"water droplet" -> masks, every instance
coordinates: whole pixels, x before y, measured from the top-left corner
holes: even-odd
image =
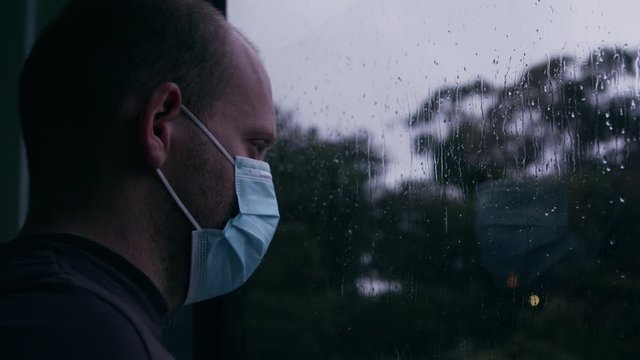
[[[608,118],[610,117],[610,113],[608,111],[605,113],[605,117]]]
[[[611,245],[615,245],[615,240],[610,240],[609,243]]]
[[[622,197],[620,197],[619,200],[621,203],[625,203],[625,199]]]

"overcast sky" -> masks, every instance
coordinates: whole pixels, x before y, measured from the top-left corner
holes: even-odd
[[[514,80],[526,67],[558,54],[582,58],[599,46],[615,45],[635,51],[640,48],[640,34],[637,23],[640,12],[640,1],[634,0],[516,0],[476,1],[400,0],[235,0],[229,2],[229,19],[257,45],[272,80],[275,103],[286,110],[293,110],[299,123],[315,126],[325,135],[334,137],[363,129],[369,132],[374,143],[384,148],[389,159],[396,166],[388,167],[385,182],[392,183],[401,178],[429,175],[429,171],[411,156],[409,132],[402,121],[432,91],[445,84],[463,83],[481,76],[498,84]]]

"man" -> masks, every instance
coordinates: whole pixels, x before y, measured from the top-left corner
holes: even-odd
[[[273,236],[279,215],[268,165],[261,161],[275,139],[275,118],[268,75],[249,44],[213,7],[201,0],[80,0],[71,2],[39,38],[25,64],[20,85],[20,109],[30,173],[30,210],[19,238],[0,248],[0,358],[74,359],[163,359],[172,357],[160,344],[160,334],[167,313],[187,303],[204,300],[230,291],[241,285],[257,267]]]

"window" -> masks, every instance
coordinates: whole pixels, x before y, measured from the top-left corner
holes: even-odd
[[[634,2],[562,1],[425,2],[421,1],[234,1],[228,3],[228,18],[256,44],[271,76],[279,119],[280,141],[270,157],[282,212],[281,225],[264,262],[246,286],[223,299],[224,352],[229,358],[266,359],[582,358],[632,358],[639,340],[637,235],[640,198],[638,187],[640,64],[634,14],[640,10]]]

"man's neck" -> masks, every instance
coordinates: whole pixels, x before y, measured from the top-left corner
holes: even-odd
[[[180,235],[175,238],[171,238],[172,233],[170,224],[166,220],[166,216],[159,214],[139,213],[133,207],[123,206],[121,211],[100,211],[95,209],[72,213],[66,213],[58,211],[48,211],[47,214],[56,213],[56,220],[49,217],[40,217],[30,214],[21,232],[22,237],[46,233],[63,233],[75,235],[97,242],[120,255],[143,272],[154,284],[162,294],[170,310],[175,309],[181,305],[184,299],[188,277],[188,257],[188,248],[188,228]]]

